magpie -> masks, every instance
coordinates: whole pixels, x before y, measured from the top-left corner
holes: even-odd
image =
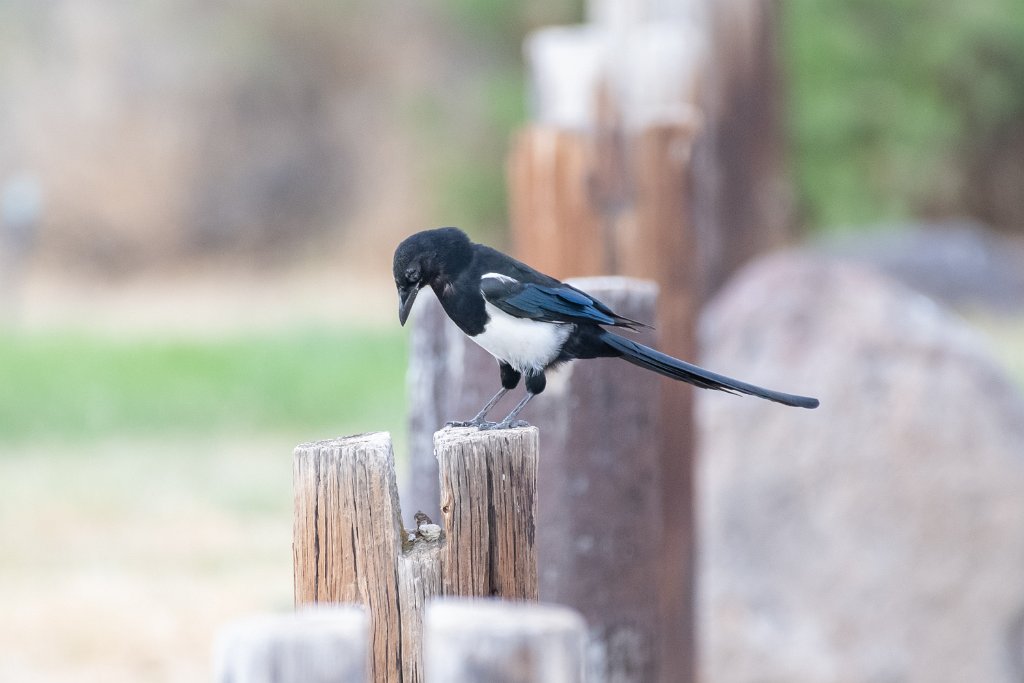
[[[417,232],[401,242],[394,253],[393,272],[399,298],[399,323],[404,326],[420,288],[430,285],[448,316],[466,335],[498,360],[501,388],[470,421],[449,422],[447,426],[472,426],[481,429],[502,429],[527,425],[516,417],[533,397],[545,391],[547,371],[570,360],[615,356],[659,374],[703,388],[755,396],[790,406],[815,409],[820,403],[816,398],[793,395],[759,387],[700,368],[613,333],[607,327],[636,331],[649,325],[618,315],[598,299],[542,273],[488,246],[471,242],[467,235],[457,228],[447,227]],[[517,387],[523,377],[527,394],[501,422],[486,422],[486,415],[507,392]]]

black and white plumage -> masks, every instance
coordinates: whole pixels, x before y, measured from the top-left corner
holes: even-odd
[[[594,297],[542,273],[490,247],[473,243],[457,228],[443,228],[419,232],[405,239],[395,251],[393,269],[399,299],[399,321],[404,325],[420,288],[430,285],[448,316],[463,332],[498,360],[502,389],[469,421],[449,424],[489,429],[522,426],[517,416],[531,398],[545,390],[545,372],[562,363],[576,359],[619,357],[643,368],[704,388],[751,395],[791,406],[817,408],[818,399],[769,390],[702,369],[611,332],[607,328],[635,330],[648,325],[618,315]],[[497,423],[487,422],[485,417],[503,395],[517,386],[524,377],[527,394],[505,419]]]

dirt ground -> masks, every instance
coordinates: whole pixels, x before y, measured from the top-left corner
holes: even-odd
[[[199,266],[124,280],[66,275],[46,267],[31,270],[18,280],[16,288],[0,299],[0,318],[17,328],[38,329],[66,328],[94,330],[116,335],[136,334],[213,335],[249,330],[270,329],[314,323],[337,326],[349,321],[363,325],[397,325],[397,301],[390,269],[390,257],[381,256],[364,267],[353,267],[351,258],[343,263],[320,262],[303,267],[295,266],[282,271],[259,271],[247,267]]]

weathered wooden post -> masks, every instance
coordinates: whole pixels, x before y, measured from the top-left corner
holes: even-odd
[[[551,374],[546,391],[523,414],[544,436],[545,452],[538,469],[538,520],[536,528],[540,599],[569,606],[581,612],[589,627],[588,668],[592,681],[654,681],[664,659],[660,655],[664,589],[659,588],[664,569],[662,552],[667,536],[686,532],[686,518],[664,522],[662,499],[662,405],[660,377],[613,358],[572,363]],[[498,381],[494,361],[448,321],[433,296],[426,292],[417,305],[422,309],[414,324],[414,337],[427,338],[411,359],[411,372],[417,381],[442,388],[431,407],[413,400],[413,411],[434,410],[438,420],[471,416],[490,395]],[[573,279],[572,283],[594,294],[622,314],[641,321],[656,321],[657,288],[652,282],[620,277]],[[421,501],[435,498],[436,473],[423,472],[412,481]],[[414,439],[413,466],[425,471],[431,464],[421,457],[426,449]],[[658,344],[654,332],[646,330],[635,337],[643,343]],[[444,342],[443,353],[431,347],[430,340]],[[509,406],[500,404],[495,415]],[[517,397],[505,399],[512,406]]]
[[[662,549],[668,535],[678,530],[662,521],[661,404],[659,377],[615,358],[575,363],[565,367],[538,402],[545,401],[531,418],[545,436],[547,458],[540,466],[538,549],[541,600],[572,606],[586,618],[591,635],[587,666],[593,681],[655,681],[660,667]],[[595,295],[626,316],[641,320],[653,320],[658,288],[651,282],[619,277],[574,279],[571,283]],[[642,343],[656,344],[655,332],[647,330],[635,337]]]
[[[585,623],[574,610],[546,605],[523,606],[494,601],[439,600],[429,604],[426,621],[426,683],[582,683],[584,676]]]
[[[368,621],[364,610],[356,605],[305,610],[290,614],[256,617],[234,622],[223,630],[215,647],[215,682],[220,683],[366,683]]]
[[[532,264],[560,277],[597,274],[580,268],[599,264],[601,273],[651,278],[660,286],[657,314],[661,350],[685,359],[696,358],[695,329],[701,286],[694,215],[693,150],[704,122],[698,88],[706,55],[705,33],[690,11],[697,2],[633,2],[602,0],[588,3],[592,22],[586,26],[545,29],[531,35],[526,47],[535,89],[533,120],[517,134],[508,161],[512,229],[518,255]],[[662,638],[643,673],[624,674],[627,680],[691,681],[694,669],[692,464],[694,447],[691,389],[664,379],[656,427],[644,444],[659,451],[658,477],[662,538],[656,552],[659,558],[657,631]]]
[[[398,500],[392,447],[388,433],[375,433],[298,445],[294,458],[295,522],[293,544],[296,606],[314,603],[353,602],[366,605],[370,615],[371,680],[408,683],[422,681],[422,609],[429,596],[442,595],[537,600],[535,530],[538,435],[535,427],[489,432],[464,428],[437,432],[434,445],[439,467],[443,530],[421,516],[413,533],[404,529]]]

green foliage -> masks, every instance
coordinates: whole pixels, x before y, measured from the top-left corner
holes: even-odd
[[[178,340],[117,341],[79,334],[0,334],[0,442],[27,439],[92,439],[111,436],[168,435],[193,435],[206,433],[323,431],[325,435],[369,428],[400,429],[404,419],[403,377],[405,369],[404,336],[396,332],[320,330],[212,341]]]
[[[977,0],[967,3],[939,3],[928,0],[792,0],[782,4],[782,45],[790,91],[788,107],[797,185],[811,225],[832,226],[906,217],[930,211],[958,210],[958,196],[964,189],[967,160],[1008,123],[1024,120],[1024,14],[1018,0]]]

